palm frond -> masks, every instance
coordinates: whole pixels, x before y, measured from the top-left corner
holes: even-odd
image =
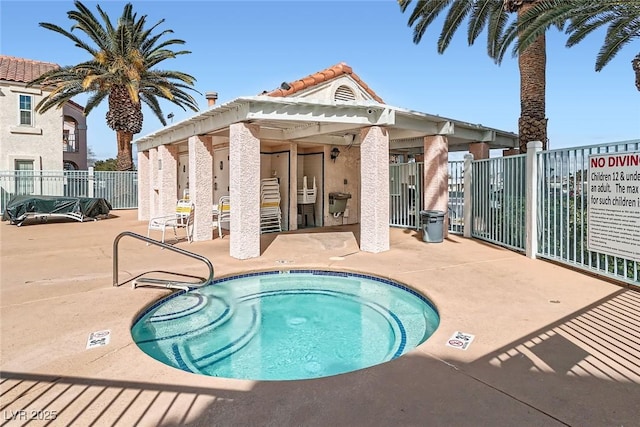
[[[103,11],[103,9],[99,6],[101,5],[97,5],[97,9],[104,23],[106,32],[107,34],[111,34],[114,32],[114,28],[111,22],[111,20],[107,13]]]
[[[489,50],[493,48],[494,60],[497,64],[501,64],[507,51],[512,44],[518,45],[518,34],[517,30],[518,22],[514,20],[503,32],[499,39],[497,44],[492,47],[488,46]],[[513,54],[514,56],[517,55],[517,51],[518,50],[514,49]]]
[[[78,10],[76,11],[69,11],[67,14],[69,18],[77,22],[72,28],[72,30],[77,28],[84,32],[100,49],[106,50],[109,47],[105,45],[106,37],[105,31],[100,23],[87,7],[82,4],[81,2],[76,0],[74,4]]]
[[[494,5],[487,17],[488,22],[487,29],[487,54],[499,65],[501,57],[500,55],[502,44],[508,41],[507,47],[510,42],[502,37],[505,27],[509,20],[509,15],[501,5]]]
[[[141,93],[140,97],[142,102],[143,102],[147,105],[162,124],[164,127],[167,123],[161,108],[156,97],[154,96],[149,96],[145,93]]]
[[[96,107],[103,102],[104,99],[108,96],[108,92],[102,91],[95,91],[97,92],[92,92],[85,105],[83,114],[86,116]]]
[[[438,1],[420,0],[416,7],[409,17],[408,24],[410,27],[415,25],[413,35],[413,43],[419,44],[427,28],[450,3],[454,1],[465,1],[463,0],[436,0]]]
[[[471,11],[474,3],[466,1],[455,1],[451,6],[444,22],[442,30],[437,43],[438,49],[438,53],[443,53],[449,45],[451,40],[455,34],[455,33],[461,24]]]
[[[489,15],[495,7],[495,1],[491,0],[478,0],[472,9],[468,29],[468,44],[472,45],[485,27],[488,20]]]
[[[618,0],[540,0],[521,16],[517,26],[508,26],[503,37],[503,44],[518,37],[513,52],[514,56],[521,53],[531,45],[540,35],[544,34],[549,27],[554,26],[565,32],[568,36],[566,43],[566,47],[572,47],[578,44],[588,36],[603,28],[607,28],[603,43],[596,56],[595,70],[599,71],[615,57],[624,46],[640,36],[640,1]]]
[[[140,45],[140,47],[141,51],[146,52],[147,52],[155,47],[154,46],[158,40],[168,34],[172,34],[174,32],[170,30],[165,30],[149,38],[144,39]],[[184,44],[185,42],[181,40],[179,44]]]
[[[601,71],[604,66],[611,61],[622,48],[636,38],[640,37],[640,19],[636,18],[630,22],[626,18],[614,23],[608,28],[604,43],[597,55],[595,69],[597,71]]]
[[[516,32],[518,40],[512,52],[514,57],[525,50],[552,26],[562,29],[567,21],[571,16],[571,8],[572,2],[565,0],[544,0],[533,5],[533,7],[519,17],[517,26],[514,28],[509,28],[509,32]],[[504,37],[513,37],[510,34]]]
[[[38,24],[41,27],[58,33],[63,35],[73,41],[77,47],[79,47],[85,50],[91,54],[91,55],[95,55],[96,51],[95,49],[73,34],[56,25],[42,22]]]

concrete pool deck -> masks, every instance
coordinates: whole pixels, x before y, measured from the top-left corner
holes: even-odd
[[[146,235],[146,222],[137,221],[136,211],[113,211],[114,217],[96,222],[53,221],[19,227],[0,222],[0,313],[1,425],[56,425],[225,426],[229,425],[326,426],[412,426],[554,426],[640,426],[637,403],[640,396],[640,293],[542,260],[532,260],[509,250],[453,235],[440,244],[425,244],[414,230],[391,229],[391,250],[377,255],[358,251],[356,227],[336,227],[313,233],[306,229],[296,233],[262,236],[262,257],[243,261],[229,257],[229,237],[190,244],[182,240],[176,246],[210,258],[217,277],[254,270],[309,268],[357,271],[398,280],[424,293],[438,308],[442,322],[430,340],[396,360],[364,370],[316,380],[267,382],[221,379],[182,372],[147,357],[133,342],[129,331],[133,318],[148,304],[171,291],[148,287],[112,286],[112,243],[122,230]],[[120,282],[145,271],[160,269],[206,276],[204,264],[127,237],[120,240]],[[107,346],[85,349],[90,332],[110,329],[112,339]],[[476,336],[466,351],[445,345],[456,330]]]

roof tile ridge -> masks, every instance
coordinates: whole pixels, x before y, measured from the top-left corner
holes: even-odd
[[[36,64],[49,65],[57,67],[60,67],[60,65],[54,62],[37,60],[28,58],[20,57],[18,57],[10,55],[0,54],[0,58],[4,58],[8,60],[22,61],[27,63]]]

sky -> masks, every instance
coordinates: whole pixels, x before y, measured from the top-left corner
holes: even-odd
[[[517,133],[520,110],[518,63],[510,54],[499,67],[486,54],[486,35],[481,35],[475,45],[468,47],[465,27],[460,29],[443,55],[437,54],[436,43],[442,26],[435,23],[429,28],[418,46],[412,42],[412,30],[407,24],[409,12],[402,14],[396,0],[320,1],[297,0],[287,1],[132,1],[137,15],[147,15],[150,25],[164,19],[158,30],[173,30],[171,37],[184,40],[187,44],[173,47],[193,52],[161,63],[161,68],[186,72],[197,78],[195,95],[201,110],[208,108],[204,92],[217,91],[219,104],[244,96],[253,96],[344,61],[389,105],[483,125]],[[550,149],[606,143],[640,138],[640,94],[635,87],[631,60],[640,50],[639,39],[625,46],[601,72],[594,72],[595,59],[604,37],[604,32],[592,34],[575,47],[565,48],[566,36],[554,29],[547,34],[547,89],[546,108]],[[39,22],[49,22],[69,30],[73,22],[67,18],[66,12],[75,9],[72,1],[0,1],[0,50],[2,54],[71,66],[89,59],[88,54],[65,37],[39,26]],[[88,144],[97,159],[114,158],[117,152],[115,132],[106,125],[107,106],[105,102],[88,115]],[[97,3],[115,20],[121,15],[125,1],[84,1],[97,16]],[[148,109],[144,109],[143,130],[134,139],[158,130],[163,126]],[[175,123],[195,114],[165,101],[161,105],[166,116],[173,112]],[[74,101],[83,104],[87,97],[77,97]]]

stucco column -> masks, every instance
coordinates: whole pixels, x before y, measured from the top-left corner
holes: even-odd
[[[150,217],[155,217],[161,215],[159,211],[159,175],[158,166],[159,160],[157,147],[149,149],[150,175],[149,200],[150,200]]]
[[[193,136],[188,139],[189,167],[189,196],[195,207],[194,217],[193,240],[196,241],[211,240],[213,221],[212,215],[213,199],[213,192],[212,188],[213,180],[213,161],[212,138],[204,136]]]
[[[230,256],[240,259],[248,259],[260,256],[260,141],[257,136],[259,130],[258,126],[241,123],[235,123],[230,126],[229,133],[229,160],[230,204],[231,208],[230,223]]]
[[[387,130],[380,127],[375,126],[362,130],[361,136],[362,142],[360,149],[361,159],[360,177],[361,183],[360,202],[361,210],[360,249],[363,251],[376,253],[389,250],[389,136]]]
[[[138,174],[138,220],[148,220],[151,218],[150,209],[151,198],[153,191],[151,184],[151,175],[152,175],[149,151],[137,152]]]
[[[162,145],[158,147],[158,181],[159,207],[160,215],[166,215],[175,212],[176,208],[178,188],[177,180],[178,154],[178,145]]]
[[[298,230],[297,215],[297,197],[298,181],[297,183],[298,159],[297,152],[298,146],[296,142],[290,143],[290,147],[289,184],[290,203],[289,204],[289,230]]]
[[[448,142],[446,137],[441,135],[424,137],[424,210],[437,210],[445,212],[443,228],[445,237],[448,235],[448,223],[447,219],[448,205]]]
[[[475,160],[488,159],[490,156],[489,144],[484,142],[469,143],[469,153],[473,155]]]

